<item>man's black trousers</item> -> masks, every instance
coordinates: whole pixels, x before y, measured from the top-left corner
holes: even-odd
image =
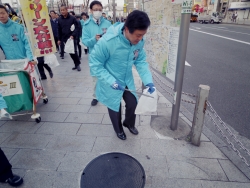
[[[0,147],[0,182],[6,182],[4,181],[13,176],[11,168],[12,168],[11,164],[9,162],[4,153],[1,149]]]
[[[129,91],[127,91],[125,90],[123,94],[123,98],[125,102],[125,119],[123,122],[123,123],[125,126],[134,127],[136,118],[135,111],[137,105],[137,101],[134,95]],[[121,104],[120,107],[119,112],[114,111],[108,108],[109,115],[115,131],[117,133],[121,133],[123,132],[122,121],[122,117]]]
[[[44,63],[44,57],[39,57],[37,58],[38,62],[38,66],[39,72],[41,76],[41,78],[46,78],[46,75],[44,71],[44,68],[46,68],[49,73],[52,72],[51,67],[50,69],[49,65]]]

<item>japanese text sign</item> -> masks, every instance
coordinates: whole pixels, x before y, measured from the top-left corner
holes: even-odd
[[[33,52],[34,56],[39,57],[50,54],[56,52],[56,50],[53,33],[52,30],[50,20],[46,3],[46,0],[20,0],[23,15],[28,32],[28,35],[31,42],[31,48]]]

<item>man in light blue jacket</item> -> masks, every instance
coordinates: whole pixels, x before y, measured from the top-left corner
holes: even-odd
[[[110,27],[105,35],[98,41],[90,55],[90,66],[92,74],[98,78],[96,89],[96,94],[98,101],[99,101],[108,107],[109,115],[115,131],[119,139],[125,140],[126,138],[122,125],[128,128],[131,133],[137,135],[138,131],[135,127],[135,123],[136,115],[134,114],[137,104],[137,98],[136,93],[132,92],[136,90],[132,73],[132,67],[134,64],[144,84],[149,87],[149,92],[153,93],[155,90],[152,78],[146,58],[146,54],[143,48],[144,44],[143,36],[146,34],[147,30],[150,25],[150,21],[147,14],[141,11],[136,10],[129,14],[125,24],[116,24]],[[126,104],[125,119],[122,124],[121,113],[121,99],[123,98]]]
[[[85,25],[82,34],[82,41],[84,45],[88,47],[90,55],[93,48],[99,39],[105,34],[107,30],[111,25],[111,23],[107,20],[102,17],[102,13],[103,7],[100,1],[94,1],[90,3],[90,8],[92,15],[90,15],[90,17],[86,22],[85,20]],[[92,100],[91,105],[93,106],[97,105],[98,102],[94,93],[93,95],[94,99]],[[95,93],[96,83],[96,79],[97,78],[93,77],[93,90]],[[93,74],[91,71],[91,76],[93,76]]]
[[[21,25],[9,19],[7,10],[1,6],[0,8],[1,12],[0,17],[0,45],[5,55],[6,60],[23,59],[27,58],[29,61],[33,61],[33,57],[29,44],[27,37],[25,35],[24,29],[23,25]]]

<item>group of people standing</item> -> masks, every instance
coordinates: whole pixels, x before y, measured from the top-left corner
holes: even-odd
[[[50,11],[52,28],[57,48],[60,52],[63,59],[64,55],[64,44],[70,37],[74,42],[74,54],[70,54],[74,64],[73,70],[81,71],[79,53],[78,55],[80,38],[81,37],[82,43],[89,49],[89,58],[88,62],[90,69],[91,76],[93,77],[93,99],[90,105],[95,106],[99,102],[107,106],[109,115],[115,132],[118,138],[122,140],[126,140],[126,135],[123,129],[124,126],[134,135],[140,134],[135,126],[136,117],[135,112],[138,100],[132,72],[132,66],[136,68],[143,83],[147,87],[150,94],[155,92],[152,76],[146,58],[146,53],[144,49],[144,41],[143,37],[146,33],[150,23],[148,15],[144,12],[136,10],[129,14],[125,23],[117,23],[112,25],[110,21],[106,19],[102,16],[103,7],[100,1],[92,1],[90,5],[90,15],[88,20],[86,12],[81,14],[83,20],[78,21],[73,12],[69,13],[66,6],[61,6],[60,11],[61,15],[57,19],[55,11]],[[30,48],[27,41],[27,37],[24,35],[23,26],[12,21],[6,16],[7,12],[6,8],[0,5],[0,44],[5,54],[6,59],[22,59],[27,58],[31,61],[34,61]],[[21,178],[10,173],[11,169],[11,165],[7,162],[3,152],[0,149],[0,182],[7,182],[11,185],[17,186],[22,182]],[[122,122],[121,101],[122,99],[126,102],[125,118]],[[21,39],[17,41],[13,41],[11,37],[14,34]],[[3,37],[1,33],[5,33]]]

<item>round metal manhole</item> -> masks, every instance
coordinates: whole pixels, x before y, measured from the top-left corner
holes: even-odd
[[[130,156],[126,154],[120,153],[108,153],[98,157],[94,159],[87,165],[82,174],[81,179],[81,188],[143,188],[145,184],[146,177],[145,172],[142,166],[137,160]]]

